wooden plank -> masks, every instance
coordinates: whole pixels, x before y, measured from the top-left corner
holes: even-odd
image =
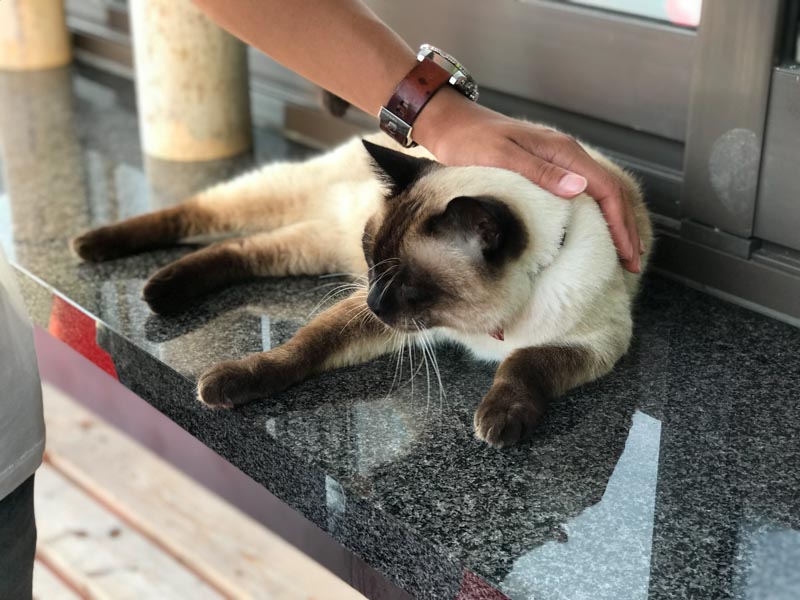
[[[41,560],[37,559],[34,564],[33,579],[33,600],[80,600],[80,597],[47,567]]]
[[[44,465],[37,471],[35,493],[39,539],[39,553],[50,562],[64,565],[63,571],[71,570],[71,579],[79,581],[92,597],[125,600],[184,598],[215,600],[223,597],[195,575],[86,495],[49,465]]]
[[[107,424],[54,388],[45,384],[45,417],[47,425],[47,461],[128,523],[227,596],[238,598],[355,600],[365,598],[331,573],[254,520],[201,486],[133,440]]]

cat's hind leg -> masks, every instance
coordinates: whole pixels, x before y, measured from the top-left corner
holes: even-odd
[[[371,181],[373,177],[361,143],[354,140],[326,154],[298,163],[273,163],[211,187],[176,206],[135,217],[89,231],[73,239],[71,243],[74,252],[84,260],[97,262],[170,246],[195,235],[242,234],[273,230],[309,219],[319,218],[329,205],[328,191],[341,182]]]
[[[366,272],[366,265],[363,255],[347,243],[346,234],[330,224],[320,221],[307,221],[286,226],[274,231],[219,242],[189,254],[157,271],[147,282],[142,295],[154,312],[162,314],[173,313],[183,310],[200,297],[227,286],[263,277],[299,275],[316,275],[339,272],[356,273]]]
[[[302,196],[296,189],[282,197],[276,193],[270,196],[268,186],[258,186],[257,182],[266,176],[261,172],[256,172],[213,187],[173,207],[134,217],[89,231],[72,240],[71,245],[74,252],[83,259],[92,262],[99,262],[174,245],[185,239],[200,235],[243,234],[276,229],[301,220],[307,213]]]
[[[208,210],[200,206],[196,199],[191,199],[176,206],[130,218],[123,221],[91,230],[71,240],[71,249],[82,259],[92,262],[100,262],[147,251],[171,246],[186,238],[209,233],[220,233],[231,230],[227,225],[224,215],[218,211]]]
[[[293,338],[280,347],[239,360],[219,363],[204,373],[198,381],[198,398],[206,404],[215,407],[233,407],[269,397],[316,374],[341,367],[361,363],[394,350],[398,339],[395,333],[375,317],[366,305],[366,291],[348,297],[322,313],[295,334]]]

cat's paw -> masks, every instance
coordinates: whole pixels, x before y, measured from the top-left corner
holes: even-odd
[[[179,265],[173,263],[162,268],[149,278],[142,291],[142,297],[150,307],[152,311],[158,314],[173,314],[185,310],[198,295],[196,290],[198,283],[193,274]]]
[[[72,239],[70,243],[70,247],[75,254],[82,259],[89,262],[100,262],[120,257],[126,254],[127,250],[119,241],[118,237],[114,231],[112,225],[91,230],[83,234]]]
[[[272,351],[264,354],[255,355],[242,360],[218,363],[202,374],[198,382],[197,391],[198,399],[208,406],[230,408],[268,397],[285,389],[295,382],[294,375],[297,371],[291,365],[280,359]]]
[[[244,361],[226,361],[215,365],[202,374],[198,381],[197,390],[198,400],[211,407],[218,408],[230,408],[250,402],[266,395],[258,392],[258,383],[251,370]]]
[[[517,386],[510,384],[494,384],[480,404],[474,416],[474,427],[476,437],[495,447],[501,448],[513,445],[530,435],[541,418],[542,412],[537,402],[523,386]]]

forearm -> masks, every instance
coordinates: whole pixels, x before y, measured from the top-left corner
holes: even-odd
[[[261,50],[283,65],[374,116],[389,98],[397,85],[415,65],[415,53],[360,0],[193,0],[209,16],[233,34]],[[639,253],[643,252],[630,205],[622,200],[622,189],[615,177],[598,164],[573,140],[548,128],[514,120],[472,103],[451,88],[446,86],[433,96],[414,123],[413,139],[433,153],[438,161],[451,166],[479,165],[505,168],[521,174],[550,192],[569,199],[585,191],[597,200],[607,220],[616,245],[629,270],[639,272]]]
[[[265,53],[283,65],[372,115],[376,115],[397,84],[415,64],[415,54],[402,39],[384,24],[360,0],[193,0],[203,11],[228,31]]]

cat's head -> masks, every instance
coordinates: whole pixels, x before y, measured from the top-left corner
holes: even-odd
[[[411,156],[364,141],[364,145],[372,158],[376,172],[387,188],[382,210],[367,223],[363,238],[363,247],[369,270],[368,305],[375,315],[391,327],[404,331],[443,326],[471,333],[490,333],[505,326],[530,295],[530,279],[523,258],[531,242],[529,230],[517,208],[519,197],[535,187],[519,175],[498,169],[478,167],[445,167],[431,160]]]

